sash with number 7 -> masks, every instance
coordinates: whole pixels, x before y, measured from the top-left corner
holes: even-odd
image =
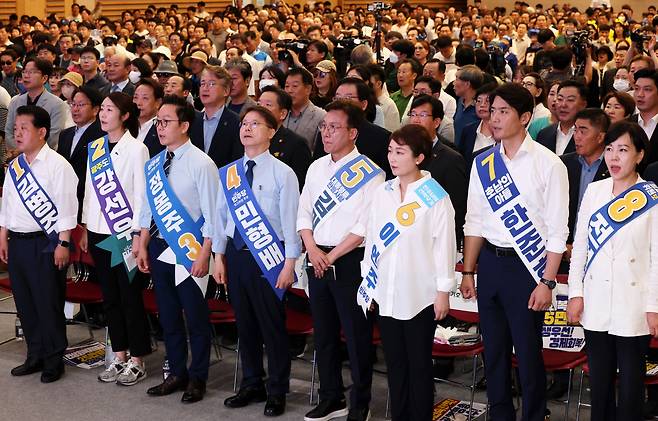
[[[500,144],[495,147],[481,154],[476,157],[476,168],[487,200],[497,220],[502,224],[510,239],[516,252],[534,279],[538,284],[543,274],[546,264],[546,243],[540,234],[527,211],[528,207],[518,189],[501,156],[501,149]]]
[[[396,209],[379,231],[378,236],[374,239],[371,247],[367,249],[364,259],[368,269],[357,291],[357,303],[363,308],[364,314],[368,311],[377,288],[378,282],[378,262],[381,257],[399,237],[405,233],[413,224],[421,219],[438,201],[447,196],[446,192],[436,180],[430,178],[408,193],[408,201]],[[393,180],[389,180],[386,189]]]
[[[643,181],[632,186],[617,196],[594,213],[590,219],[589,224],[587,259],[585,270],[586,273],[592,262],[605,243],[611,239],[619,230],[649,210],[658,203],[658,187],[652,182]]]
[[[333,213],[362,187],[383,171],[367,157],[364,155],[359,155],[345,164],[334,174],[325,188],[316,200],[313,206],[313,230],[317,229]]]

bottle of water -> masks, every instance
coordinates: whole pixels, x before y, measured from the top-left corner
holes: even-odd
[[[165,380],[169,377],[170,373],[170,368],[168,359],[166,355],[165,356],[164,361],[162,365],[162,370],[163,380]]]
[[[24,333],[21,324],[20,319],[16,316],[15,323],[15,337],[17,341],[23,341],[24,339]]]

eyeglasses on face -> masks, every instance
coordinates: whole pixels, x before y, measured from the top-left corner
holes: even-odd
[[[347,126],[337,125],[332,123],[328,124],[324,123],[326,122],[321,122],[318,127],[321,132],[326,130],[329,134],[333,135],[338,129],[347,128]]]
[[[170,122],[180,122],[180,120],[176,120],[170,119],[171,120],[163,119],[157,119],[154,121],[154,125],[156,128],[161,127],[165,130],[168,126]]]
[[[258,126],[264,126],[268,127],[267,124],[256,121],[244,121],[239,124],[240,128],[247,128],[251,130],[254,130],[258,128]]]

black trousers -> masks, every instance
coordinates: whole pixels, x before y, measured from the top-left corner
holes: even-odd
[[[151,347],[149,333],[149,327],[144,308],[142,292],[145,281],[145,275],[138,271],[133,280],[129,281],[127,273],[123,264],[111,267],[110,263],[111,253],[104,249],[99,248],[97,244],[110,236],[88,231],[88,237],[89,249],[95,263],[97,276],[103,293],[103,308],[106,316],[113,352],[130,351],[131,356],[141,357],[151,353]]]
[[[175,284],[175,266],[158,260],[158,258],[168,246],[164,240],[157,238],[152,238],[149,244],[149,252],[151,272],[159,311],[159,319],[162,326],[167,356],[172,374],[178,377],[195,379],[205,382],[208,377],[211,337],[211,331],[208,304],[201,290],[192,277],[189,277],[177,286]],[[187,368],[188,352],[188,332],[191,352],[191,364]]]
[[[342,377],[341,344],[341,327],[345,337],[350,364],[351,375],[353,384],[350,393],[350,406],[356,410],[368,407],[371,399],[372,369],[372,317],[366,317],[356,300],[357,291],[361,281],[360,265],[364,252],[363,248],[358,248],[335,261],[336,281],[316,278],[309,270],[309,296],[314,325],[314,343],[316,347],[320,382],[320,400],[336,400],[344,398],[344,389]]]
[[[511,391],[511,359],[513,346],[518,360],[521,385],[523,392],[522,421],[544,421],[546,407],[546,380],[542,354],[542,325],[545,312],[538,312],[528,309],[529,297],[537,284],[518,256],[500,257],[487,248],[483,246],[478,263],[478,290],[477,299],[484,345],[485,371],[487,382],[487,394],[490,406],[489,414],[492,421],[512,421],[516,420]]]
[[[262,386],[265,374],[263,363],[263,343],[267,352],[268,362],[268,372],[267,389],[269,395],[284,395],[288,392],[291,366],[286,325],[286,316],[283,301],[279,299],[263,275],[256,261],[248,250],[236,250],[231,240],[226,250],[228,277],[228,294],[236,315],[236,321],[240,346],[243,376],[240,388]]]
[[[423,310],[410,320],[399,320],[391,317],[379,316],[378,320],[381,334],[388,373],[388,380],[391,403],[392,421],[399,421],[413,420],[418,421],[431,421],[433,408],[432,348],[436,326],[434,309],[432,304]]]
[[[638,421],[643,419],[644,393],[644,379],[646,371],[646,354],[649,348],[650,336],[624,337],[611,335],[606,332],[601,332],[585,330],[585,335],[590,373],[591,403],[591,420],[604,421]],[[615,393],[616,383],[618,384],[618,394]]]
[[[57,269],[54,263],[54,252],[44,252],[49,243],[48,238],[44,235],[39,235],[33,238],[20,238],[9,233],[9,258],[8,267],[15,303],[24,333],[27,346],[27,359],[32,362],[43,361],[46,368],[56,368],[61,364],[61,360],[67,346],[66,329],[64,310],[66,283],[66,271]]]

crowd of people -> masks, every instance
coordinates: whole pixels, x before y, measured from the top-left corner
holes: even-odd
[[[308,278],[308,301],[301,311],[311,311],[320,384],[318,405],[305,415],[304,420],[369,420],[373,366],[373,329],[380,333],[385,355],[393,421],[431,421],[434,400],[432,351],[436,325],[450,313],[449,293],[458,287],[465,299],[477,299],[490,419],[516,420],[512,396],[512,348],[517,358],[523,421],[545,420],[548,400],[562,398],[570,384],[568,372],[556,372],[548,382],[541,353],[544,312],[552,307],[557,274],[568,274],[568,320],[585,328],[593,420],[640,420],[658,415],[658,388],[644,387],[645,361],[658,356],[648,345],[658,334],[658,219],[658,85],[655,6],[640,12],[599,2],[585,9],[516,2],[512,11],[476,2],[472,6],[434,10],[421,5],[376,3],[369,9],[321,3],[206,10],[204,1],[181,11],[176,5],[124,11],[118,19],[105,16],[100,4],[93,11],[74,3],[70,16],[12,16],[0,25],[0,148],[4,180],[0,213],[0,259],[8,264],[13,294],[28,348],[25,362],[11,371],[15,377],[40,372],[42,383],[56,382],[64,372],[62,357],[67,346],[64,301],[67,269],[73,245],[93,257],[114,357],[97,380],[131,387],[147,377],[145,361],[152,350],[142,291],[152,281],[170,374],[146,393],[159,397],[182,391],[182,403],[195,403],[205,397],[212,335],[207,297],[219,284],[235,313],[242,373],[239,390],[223,402],[231,409],[265,401],[264,416],[284,414],[291,368],[285,308],[299,305],[299,295],[289,293],[300,258]],[[347,402],[342,375],[342,341],[346,346],[352,384]],[[464,263],[459,287],[454,265]]]

